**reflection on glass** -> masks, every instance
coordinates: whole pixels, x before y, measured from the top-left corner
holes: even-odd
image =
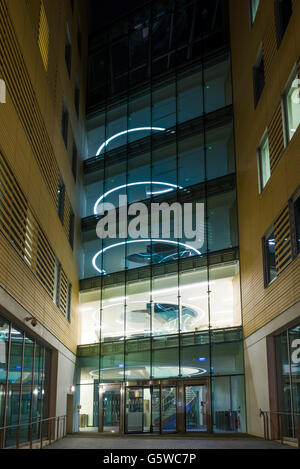
[[[176,432],[177,426],[177,412],[176,387],[172,387],[162,386],[161,399],[162,399],[161,406],[162,432]]]
[[[185,386],[185,409],[186,427],[186,431],[190,432],[193,431],[207,431],[207,415],[206,410],[207,398],[207,394],[206,385],[200,385],[196,386],[195,385],[191,386]]]
[[[23,334],[12,327],[11,332],[11,340],[10,361],[8,371],[8,398],[6,418],[5,426],[15,425],[19,423],[19,402],[21,387],[21,370],[22,358],[23,338]],[[15,444],[16,440],[16,427],[8,429],[5,434],[6,439],[5,446],[11,446]]]
[[[299,95],[299,91],[298,74],[296,73],[291,84],[286,96],[287,115],[288,121],[287,123],[288,127],[288,132],[289,132],[288,136],[289,140],[291,140],[297,129],[300,123],[300,110]]]
[[[144,388],[143,403],[143,410],[144,414],[143,419],[143,430],[145,433],[150,432],[151,428],[151,419],[152,421],[151,414],[152,416],[151,407],[151,392],[150,388],[146,387],[148,388]]]
[[[21,409],[21,424],[25,423],[30,422],[31,400],[32,379],[33,375],[32,369],[33,365],[34,347],[34,342],[25,336],[24,360],[23,367],[22,386]],[[20,443],[24,442],[28,440],[28,432],[29,428],[23,425],[20,429]]]
[[[103,432],[119,432],[120,424],[120,389],[107,389],[109,390],[103,389]]]
[[[300,410],[300,383],[299,379],[300,373],[300,326],[297,326],[284,332],[275,338],[276,352],[277,374],[278,411],[286,413],[282,418],[281,424],[283,436],[291,438],[295,438],[297,434],[298,415]]]
[[[213,420],[213,426],[214,432],[245,432],[245,415],[244,380],[243,376],[234,376],[232,377],[228,376],[226,377],[213,378],[212,383],[212,398]]]
[[[79,388],[80,395],[79,398],[79,403],[80,407],[79,412],[79,431],[87,431],[98,432],[98,393],[99,395],[98,386],[98,382],[96,382],[92,384],[82,384]]]
[[[143,388],[127,388],[126,391],[126,433],[137,432],[143,432]]]
[[[0,426],[4,425],[3,424],[4,409],[5,401],[6,374],[8,367],[8,352],[9,330],[9,324],[7,323],[0,317]]]
[[[125,379],[130,380],[149,379],[151,374],[150,367],[150,339],[139,339],[137,340],[132,340],[128,341],[126,345],[125,364]]]
[[[160,431],[160,401],[161,403],[160,387],[153,387],[152,390],[152,427],[153,433],[159,433]]]
[[[153,339],[152,349],[152,374],[154,379],[176,377],[179,375],[179,355],[178,340],[178,336],[170,337],[156,338]]]

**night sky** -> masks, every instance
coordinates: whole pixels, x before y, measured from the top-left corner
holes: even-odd
[[[143,0],[91,0],[91,31],[94,32],[109,24],[120,17],[128,12],[133,9],[144,4],[146,2]]]

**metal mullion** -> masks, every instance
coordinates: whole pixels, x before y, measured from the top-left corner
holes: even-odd
[[[40,418],[42,419],[44,418],[43,414],[44,408],[44,396],[43,389],[45,381],[45,371],[46,373],[45,362],[46,355],[45,352],[45,348],[43,345],[43,359],[42,357],[43,363],[42,372],[41,387],[41,395],[42,397],[40,401]],[[41,421],[41,426],[43,425]],[[49,432],[49,428],[48,426],[48,430]]]
[[[25,343],[25,333],[23,333],[22,351],[21,364],[21,371],[20,384],[19,399],[18,418],[18,423],[16,439],[16,444],[18,448],[19,443],[20,433],[21,413],[22,392],[23,384],[22,382],[23,378],[24,359]]]
[[[100,277],[100,300],[99,323],[100,326],[99,331],[99,361],[98,366],[99,372],[98,395],[98,407],[100,403],[100,387],[99,387],[101,379],[101,364],[102,342],[102,333],[103,311],[103,300],[104,268],[104,253],[102,252],[100,264],[100,268],[101,272]],[[105,85],[106,91],[105,95],[104,112],[104,133],[105,141],[107,141],[107,125],[108,103],[108,96],[109,78],[108,71],[105,76]],[[106,147],[104,148],[103,163],[103,194],[105,194],[106,178]],[[111,62],[111,48],[112,47],[108,47],[106,52],[110,57],[108,58]],[[102,238],[100,241],[102,251],[104,247],[104,241]],[[98,426],[99,424],[99,414],[98,416]]]
[[[188,45],[188,57],[187,55],[188,60],[190,60],[192,55],[192,51],[194,35],[195,24],[197,8],[197,2],[194,0],[193,5],[193,11],[192,22],[189,40]],[[190,5],[187,7],[191,7],[191,3]]]
[[[177,52],[176,31],[176,20],[174,23],[174,17],[176,18],[177,11],[175,1],[173,7],[173,23],[174,27],[175,49],[175,114],[176,122],[175,127],[176,131],[175,136],[176,160],[176,183],[177,187],[176,192],[176,203],[179,204],[179,156],[178,151],[179,147],[178,140],[178,73],[176,53]],[[180,345],[181,331],[181,320],[182,306],[181,302],[180,279],[180,250],[177,238],[177,289],[178,327],[178,334],[177,332],[178,340],[178,374],[180,378],[182,376],[181,369],[181,349]],[[176,408],[177,406],[177,398],[176,400]],[[175,230],[175,223],[174,228]]]
[[[127,203],[126,208],[128,214],[128,170],[129,166],[128,159],[129,129],[129,120],[130,86],[131,79],[130,68],[130,34],[129,17],[127,17],[127,43],[128,47],[127,68],[127,85],[126,108],[126,131],[127,129],[126,138],[126,157],[125,178]],[[126,241],[124,246],[125,264],[124,287],[124,327],[123,334],[124,332],[123,353],[123,379],[125,382],[126,372],[126,354],[125,356],[126,350],[127,326],[127,293],[128,271],[128,244]],[[128,242],[128,227],[126,227],[127,233],[123,234],[127,237],[125,238]]]
[[[32,373],[31,388],[30,407],[30,412],[29,427],[31,430],[30,432],[31,436],[31,440],[32,442],[33,432],[32,422],[33,408],[33,393],[34,383],[35,365],[36,346],[36,341],[34,341],[33,353],[32,362]]]
[[[152,230],[152,213],[150,209],[150,220],[148,217],[148,222],[150,221],[150,250],[151,254],[150,271],[149,293],[150,301],[150,365],[150,379],[154,378],[153,377],[153,316],[154,312],[153,295],[153,253]],[[153,87],[152,64],[152,38],[153,16],[153,5],[151,1],[150,8],[149,37],[149,64],[150,86],[150,126],[153,127]],[[151,185],[152,187],[153,175],[153,134],[151,129],[150,136],[150,177]],[[150,194],[150,208],[152,203],[153,197],[153,192],[151,189]]]
[[[207,150],[206,127],[206,118],[205,95],[205,85],[206,81],[205,76],[205,63],[204,59],[205,53],[204,47],[203,26],[203,16],[201,16],[201,52],[202,74],[202,89],[203,111],[203,137],[204,159],[204,170],[205,176],[204,180],[205,200],[205,220],[206,250],[206,256],[207,264],[206,262],[207,272],[207,296],[208,318],[209,351],[209,379],[211,384],[212,379],[211,372],[212,341],[211,328],[210,300],[210,292],[209,251],[209,237],[208,222],[209,218],[208,213],[208,190],[207,167]],[[212,419],[212,398],[209,399],[210,405],[209,413]],[[212,421],[211,424],[212,427]]]

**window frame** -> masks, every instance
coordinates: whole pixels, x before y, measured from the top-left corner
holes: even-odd
[[[260,4],[261,3],[260,0],[259,0],[259,4],[256,11],[254,18],[253,15],[253,0],[249,0],[249,9],[250,25],[250,29],[252,28],[255,22],[255,18],[256,19]]]
[[[287,147],[293,138],[294,135],[290,138],[289,119],[288,110],[287,97],[292,86],[292,83],[296,80],[300,80],[300,76],[299,76],[297,68],[297,64],[296,63],[293,67],[286,84],[283,91],[281,98],[282,116],[283,120],[284,140],[284,147],[287,148]],[[300,124],[300,122],[295,132],[295,134]],[[300,84],[299,87],[300,89]]]
[[[262,239],[262,245],[263,263],[264,283],[264,288],[266,288],[274,282],[277,278],[277,272],[275,277],[271,281],[270,277],[270,273],[269,254],[268,245],[267,241],[271,234],[274,233],[274,225],[272,224],[266,232]]]
[[[261,194],[268,183],[271,177],[271,164],[270,167],[270,176],[264,185],[263,186],[263,181],[262,160],[262,149],[267,141],[268,141],[268,145],[269,147],[269,143],[268,128],[267,128],[264,133],[259,145],[257,149],[257,159],[258,175],[259,193]],[[269,152],[269,163],[270,161],[270,150]]]
[[[69,125],[69,114],[64,97],[63,98],[62,103],[62,107],[61,126],[61,133],[65,146],[66,149],[68,149],[68,145]]]
[[[59,177],[57,192],[57,213],[60,220],[63,225],[64,221],[64,216],[65,200],[65,196],[66,190],[64,182],[60,174]]]
[[[264,90],[266,81],[265,78],[265,67],[264,54],[262,42],[259,47],[255,62],[252,68],[253,80],[253,90],[254,104],[254,108],[256,109],[259,103]],[[263,73],[264,83],[259,95],[258,94],[258,88],[257,84],[258,82],[257,78],[258,76],[257,72],[260,68],[261,64],[262,61],[263,63]]]
[[[69,323],[71,323],[71,313],[72,295],[72,285],[68,279],[67,292],[67,297],[66,312],[66,316],[65,316]]]
[[[291,1],[291,15],[287,24],[286,25],[284,31],[283,28],[282,17],[280,14],[280,0],[274,0],[274,7],[275,25],[276,39],[277,45],[277,49],[279,49],[285,34],[290,22],[291,17],[293,13],[293,5],[292,0]]]
[[[77,146],[73,138],[72,155],[72,164],[71,166],[73,178],[74,178],[74,182],[76,183],[77,179],[77,175],[78,157],[78,151]]]
[[[55,305],[59,308],[60,306],[60,290],[61,274],[62,266],[57,257],[55,258],[54,269],[54,280],[53,297],[53,301]]]
[[[64,54],[65,58],[65,62],[68,73],[68,77],[70,78],[71,77],[72,63],[72,47],[71,36],[69,26],[67,23],[66,27],[65,46],[65,52]]]
[[[296,224],[297,219],[296,214],[296,203],[300,197],[300,187],[298,187],[298,188],[290,199],[288,203],[289,207],[290,225],[290,226],[292,253],[293,261],[297,258],[300,253],[300,242],[299,244],[298,240],[300,237],[300,228],[298,233],[297,226],[297,222]]]

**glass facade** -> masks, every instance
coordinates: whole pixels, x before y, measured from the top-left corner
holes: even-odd
[[[282,419],[283,431],[283,435],[286,437],[297,438],[298,420],[300,416],[300,325],[296,325],[276,337],[275,338],[276,353],[277,373],[277,379],[278,411],[285,413]]]
[[[20,427],[19,433],[16,427],[6,429],[4,436],[4,443],[6,447],[15,446],[17,437],[20,444],[25,443],[29,440],[29,424],[38,421],[39,418],[48,418],[49,380],[50,351],[18,329],[14,327],[11,323],[0,317],[0,427],[22,424],[28,424]],[[32,426],[33,436],[33,440],[39,439],[40,424],[36,423]]]
[[[230,54],[226,26],[227,22],[226,1],[158,1],[113,25],[91,43],[88,96],[88,156],[84,163],[84,190],[82,229],[81,295],[82,334],[78,360],[77,401],[81,408],[77,427],[128,432],[172,432],[179,428],[191,431],[245,431],[240,298],[235,171]],[[114,216],[110,209],[104,214],[99,211],[104,201],[117,208],[112,227],[119,236],[100,238],[97,233],[106,216]],[[164,212],[157,217],[152,205],[165,203],[185,209],[170,215],[171,225],[169,234],[164,231]],[[133,221],[132,203],[142,202],[147,210],[139,214],[139,230],[149,229],[137,238],[126,231]],[[195,234],[192,243],[186,220]],[[181,419],[181,405],[185,410],[185,425]],[[200,220],[197,210],[202,206]],[[181,224],[185,229],[178,235]],[[190,212],[184,211],[189,203]]]

